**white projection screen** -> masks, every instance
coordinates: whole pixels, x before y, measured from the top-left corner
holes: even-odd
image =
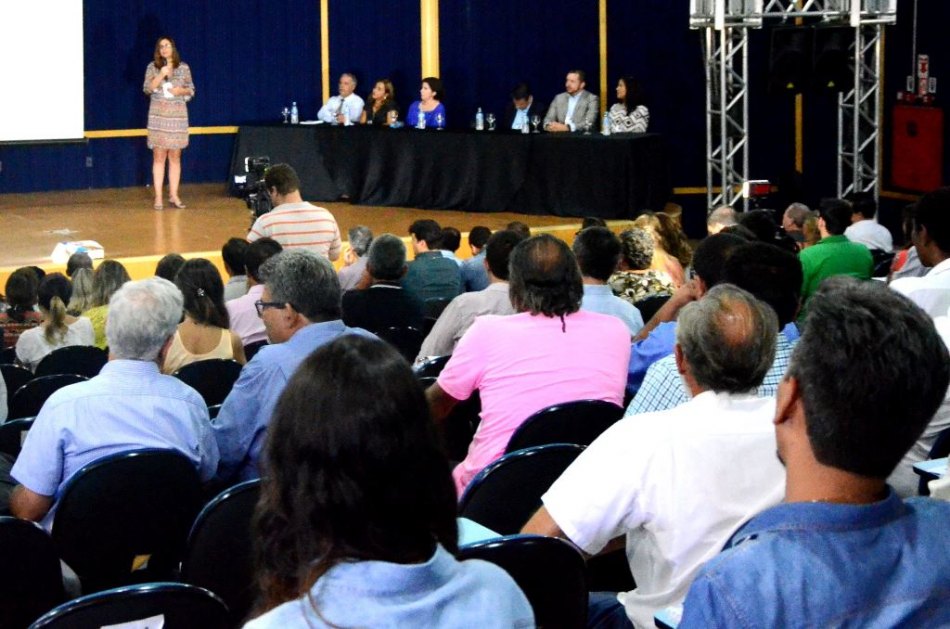
[[[0,55],[3,70],[0,85],[0,142],[34,142],[82,139],[84,131],[83,0],[0,0]]]

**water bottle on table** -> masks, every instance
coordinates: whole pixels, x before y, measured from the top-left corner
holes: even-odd
[[[425,129],[426,125],[425,114],[420,108],[418,111],[416,129]]]
[[[611,135],[610,124],[610,118],[608,113],[605,113],[602,120],[602,127],[601,131],[602,135],[607,136]]]
[[[348,104],[344,103],[343,108],[343,116],[344,120],[343,122],[344,126],[351,126],[350,110]]]
[[[476,131],[480,131],[484,130],[484,116],[481,108],[479,107],[476,114],[475,121],[475,127]]]
[[[293,101],[291,108],[290,116],[291,124],[299,124],[299,113],[297,103]]]

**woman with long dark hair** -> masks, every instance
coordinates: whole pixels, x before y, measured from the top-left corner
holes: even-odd
[[[407,362],[392,347],[378,340],[348,334],[318,349],[297,370],[282,393],[268,430],[262,489],[254,522],[261,616],[245,626],[253,629],[307,627],[500,627],[533,626],[532,611],[522,592],[507,574],[495,566],[481,561],[458,562],[452,554],[457,548],[456,497],[445,454],[440,449],[424,395]]]
[[[208,259],[196,258],[185,262],[175,276],[175,284],[182,293],[184,304],[184,319],[179,325],[162,367],[163,374],[171,374],[185,365],[202,360],[213,359],[233,359],[242,364],[246,361],[240,337],[229,331],[229,316],[223,300],[223,284],[219,270]]]
[[[179,197],[179,187],[181,172],[181,151],[189,145],[187,103],[195,96],[195,89],[189,65],[182,62],[175,42],[169,37],[160,37],[156,43],[152,61],[148,64],[142,89],[150,98],[148,118],[148,146],[153,152],[154,209],[163,210],[163,199],[162,192],[165,174],[165,162],[168,161],[169,202],[173,207],[181,209],[185,208]]]
[[[624,133],[633,132],[642,133],[646,132],[649,124],[649,111],[645,104],[645,99],[640,85],[633,77],[625,76],[618,81],[616,89],[618,102],[613,105],[609,112],[611,133]]]
[[[394,87],[390,79],[384,78],[376,81],[361,116],[361,123],[382,126],[389,126],[398,116],[399,108],[395,101]]]
[[[24,331],[20,336],[16,345],[17,361],[34,371],[41,360],[52,351],[61,347],[77,345],[93,345],[95,336],[92,324],[88,318],[73,316],[67,313],[66,305],[70,300],[72,288],[68,279],[60,273],[47,274],[40,283],[38,291],[38,305],[44,321],[38,327]]]

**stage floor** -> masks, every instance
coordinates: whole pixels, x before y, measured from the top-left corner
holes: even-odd
[[[150,187],[0,195],[0,220],[4,221],[0,240],[0,267],[16,267],[26,265],[51,266],[50,254],[57,243],[62,241],[95,240],[102,245],[108,258],[159,256],[172,252],[187,254],[218,251],[229,237],[245,236],[250,225],[250,215],[242,200],[228,196],[220,183],[182,186],[182,200],[188,205],[187,209],[155,211]],[[390,232],[404,238],[411,223],[418,218],[433,218],[444,226],[453,226],[466,233],[475,225],[485,225],[493,230],[503,228],[509,221],[520,220],[532,227],[549,227],[574,223],[573,219],[551,216],[525,215],[510,213],[468,213],[459,211],[363,206],[340,203],[319,203],[334,214],[346,241],[346,229],[359,223],[369,226],[376,234]]]

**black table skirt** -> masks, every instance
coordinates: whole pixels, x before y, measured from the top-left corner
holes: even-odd
[[[354,204],[461,210],[472,212],[511,212],[578,217],[630,218],[646,210],[662,210],[671,193],[668,157],[663,139],[655,134],[620,134],[611,136],[568,134],[518,134],[353,127],[273,125],[241,127],[235,144],[229,181],[244,173],[244,157],[268,156],[272,163],[289,162],[299,173],[303,198],[312,201],[335,201],[346,195]]]

